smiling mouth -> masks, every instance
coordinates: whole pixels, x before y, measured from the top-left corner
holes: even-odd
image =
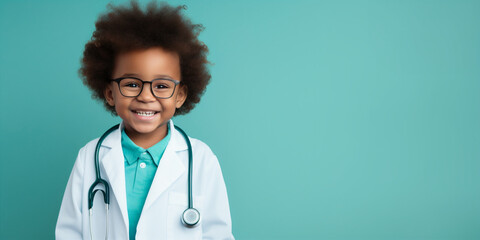
[[[155,115],[155,114],[159,112],[157,111],[136,111],[132,110],[132,112],[140,116],[145,116],[147,117]]]

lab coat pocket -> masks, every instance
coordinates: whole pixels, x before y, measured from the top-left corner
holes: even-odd
[[[173,239],[177,240],[184,239],[189,240],[198,239],[202,239],[202,220],[200,214],[200,222],[194,227],[186,227],[182,222],[182,217],[183,213],[188,207],[188,198],[185,193],[169,192],[168,207],[167,239]],[[201,212],[202,198],[195,196],[193,200],[195,208]]]

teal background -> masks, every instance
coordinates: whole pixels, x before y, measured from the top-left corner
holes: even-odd
[[[201,102],[194,111],[175,120],[192,136],[204,140],[219,157],[229,194],[234,234],[238,239],[480,239],[480,1],[282,1],[171,1],[172,4],[188,4],[187,16],[206,27],[200,38],[209,46],[212,80]],[[105,111],[101,104],[91,99],[89,90],[83,86],[77,72],[84,45],[91,36],[97,16],[104,11],[108,0],[76,1],[20,1],[0,1],[1,157],[0,239],[53,239],[56,220],[65,186],[79,148],[120,120]]]

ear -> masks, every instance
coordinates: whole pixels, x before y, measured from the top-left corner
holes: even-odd
[[[181,107],[185,101],[187,97],[187,93],[188,91],[187,86],[183,85],[179,85],[178,91],[176,95],[176,107],[177,109]]]
[[[114,98],[113,93],[112,84],[108,84],[104,91],[104,95],[105,99],[110,106],[114,106],[115,105],[114,102]]]

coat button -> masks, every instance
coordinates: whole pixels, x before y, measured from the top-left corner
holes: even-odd
[[[146,165],[143,161],[141,164],[140,162],[140,167],[143,168],[147,167],[146,166]]]

